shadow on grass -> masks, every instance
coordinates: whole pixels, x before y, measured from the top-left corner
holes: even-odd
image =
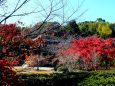
[[[29,86],[39,86],[37,85],[42,86],[77,86],[77,84],[84,80],[84,78],[88,77],[90,73],[86,72],[81,72],[77,73],[74,72],[70,73],[59,73],[47,75],[48,74],[28,74],[30,75],[26,74],[19,75],[28,85]]]

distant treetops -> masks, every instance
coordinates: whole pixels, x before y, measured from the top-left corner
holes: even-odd
[[[90,35],[97,34],[101,37],[103,38],[114,37],[115,37],[114,35],[115,31],[115,24],[113,23],[114,24],[110,24],[110,23],[105,21],[105,20],[101,18],[97,18],[97,20],[95,21],[87,21],[78,23],[80,31],[86,35]]]

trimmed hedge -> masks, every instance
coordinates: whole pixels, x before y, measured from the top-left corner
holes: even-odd
[[[85,78],[83,82],[77,84],[79,85],[76,86],[115,86],[115,72],[111,73],[113,72],[108,73],[110,72],[92,72],[94,73],[90,73],[90,75],[86,78]]]
[[[48,74],[19,74],[19,75],[28,85],[29,86],[115,86],[115,72],[103,72],[97,71],[99,72],[86,72],[70,73],[54,74],[46,75]]]
[[[83,72],[85,73],[80,72],[82,73],[62,73],[58,74],[60,73],[56,74],[49,74],[51,75],[43,74],[22,74],[18,75],[29,85],[27,86],[39,86],[37,85],[42,86],[76,86],[78,82],[79,84],[80,80],[84,80],[82,79],[86,77],[90,74],[87,72]]]

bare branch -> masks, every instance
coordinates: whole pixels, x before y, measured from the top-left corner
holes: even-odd
[[[0,0],[0,6],[4,5],[7,1],[8,0]]]
[[[16,7],[18,8],[13,9],[15,10],[11,12],[13,13],[11,13],[3,19],[0,21],[0,24],[5,21],[9,18],[17,11],[26,3],[30,0],[25,0],[21,5],[17,7],[17,4]],[[21,0],[19,0],[19,1],[20,1]]]
[[[48,14],[46,10],[43,6],[39,0],[40,7],[44,10],[45,14],[46,13],[47,16]]]
[[[70,7],[73,12],[67,13],[66,12],[66,11],[68,8],[66,9],[66,5],[68,4],[71,5],[71,3],[67,3],[71,0],[48,0],[49,2],[48,8],[46,4],[44,7],[43,3],[42,3],[38,0],[37,8],[30,12],[16,14],[17,11],[23,7],[21,6],[23,6],[29,1],[31,0],[24,0],[21,4],[21,0],[17,0],[17,2],[15,6],[13,11],[10,13],[8,13],[0,14],[0,18],[1,16],[2,18],[0,21],[0,23],[4,22],[11,17],[18,16],[24,16],[29,15],[34,13],[38,13],[42,15],[42,18],[44,18],[43,23],[42,21],[41,25],[32,31],[28,34],[26,36],[30,35],[34,35],[36,34],[32,34],[36,31],[39,33],[37,34],[36,35],[44,33],[45,32],[46,32],[45,30],[43,33],[42,29],[43,29],[42,26],[48,21],[52,20],[56,18],[57,19],[56,22],[57,20],[61,21],[60,28],[61,26],[62,25],[66,23],[70,20],[71,20],[74,15],[78,12],[79,12],[79,11],[83,4],[85,0],[82,0],[81,4],[79,1],[79,0],[78,1],[78,7],[75,9],[72,8],[72,6]],[[75,19],[77,19],[83,15],[86,11],[86,10],[79,15],[77,13],[76,17],[77,16]],[[42,10],[37,11],[38,7],[39,5],[41,9]]]
[[[75,18],[75,20],[77,20],[82,16],[89,10],[87,9],[80,14],[80,15]]]
[[[35,10],[32,11],[27,13],[17,14],[11,16],[24,16],[36,13],[42,12],[44,10],[34,11]]]
[[[68,22],[73,15],[75,15],[75,13],[77,13],[82,6],[85,0],[82,0],[82,2],[80,4],[78,3],[79,4],[77,8],[76,7],[76,11],[75,9],[65,20],[65,15],[66,17],[65,12],[65,7],[64,9],[65,5],[64,0],[59,0],[59,2],[58,2],[54,4],[53,5],[53,0],[49,0],[50,2],[50,8],[51,6],[50,11],[49,13],[40,26],[32,31],[28,34],[25,36],[37,35],[42,34],[46,32],[47,32],[47,30],[43,32],[40,31],[44,28],[41,28],[45,23],[48,19],[48,21],[55,18],[56,17],[60,19],[61,21],[62,19],[62,22],[59,27],[59,28],[64,24]],[[83,15],[87,10],[86,10],[83,12],[78,16],[77,16],[76,20],[77,19]],[[62,10],[62,15],[59,13],[60,14],[54,13],[60,10]],[[44,7],[41,8],[44,10],[45,14],[46,13],[46,9],[45,11]],[[33,32],[34,32],[37,31],[37,34],[33,34]],[[51,29],[48,29],[49,32],[52,28],[49,28]],[[61,5],[61,6],[58,5],[62,4]],[[54,17],[51,17],[52,16]],[[52,18],[49,18],[50,17]]]
[[[16,9],[18,7],[20,0],[18,0],[18,1],[14,9]]]
[[[49,0],[50,2],[50,12],[49,13],[42,23],[39,27],[28,34],[29,35],[34,32],[38,30],[39,34],[42,29],[43,28],[41,28],[50,16],[52,12],[53,7],[52,9],[53,0]]]

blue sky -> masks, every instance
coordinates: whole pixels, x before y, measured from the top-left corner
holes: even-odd
[[[102,18],[109,22],[115,22],[115,10],[114,12],[115,4],[115,0],[85,0],[81,7],[79,9],[76,13],[77,14],[72,15],[74,16],[70,18],[70,20],[76,18],[83,12],[86,10],[87,10],[78,20],[77,18],[77,22],[86,21],[94,21],[98,18]],[[23,22],[25,22],[23,23],[27,25],[31,24],[34,24],[38,22],[43,20],[44,19],[43,16],[45,16],[45,12],[41,12],[41,13],[29,15],[24,17],[15,17],[11,18],[6,22],[10,23],[17,22],[19,20]],[[27,4],[21,9],[16,13],[21,13],[31,11],[35,9],[39,10],[42,9],[38,6],[40,6],[40,3],[45,7],[43,8],[47,8],[48,6],[48,2],[47,2],[48,0],[31,0],[31,2]],[[64,13],[65,13],[65,20],[77,7],[78,9],[78,5],[80,5],[80,3],[84,0],[68,0],[67,4],[67,8],[66,6]],[[9,6],[10,10],[7,11],[9,11],[13,10],[13,6],[15,6],[15,0],[8,0],[11,1],[7,3]],[[61,15],[62,11],[59,11],[56,13]],[[57,17],[56,19],[55,17],[54,20],[58,21]],[[37,1],[41,1],[39,2]],[[48,11],[47,12],[48,14]]]
[[[97,18],[102,18],[106,20],[107,21],[111,22],[115,22],[115,10],[114,12],[115,4],[115,0],[85,0],[85,2],[83,6],[83,7],[88,9],[88,10],[84,15],[84,19],[87,20],[95,20]]]

